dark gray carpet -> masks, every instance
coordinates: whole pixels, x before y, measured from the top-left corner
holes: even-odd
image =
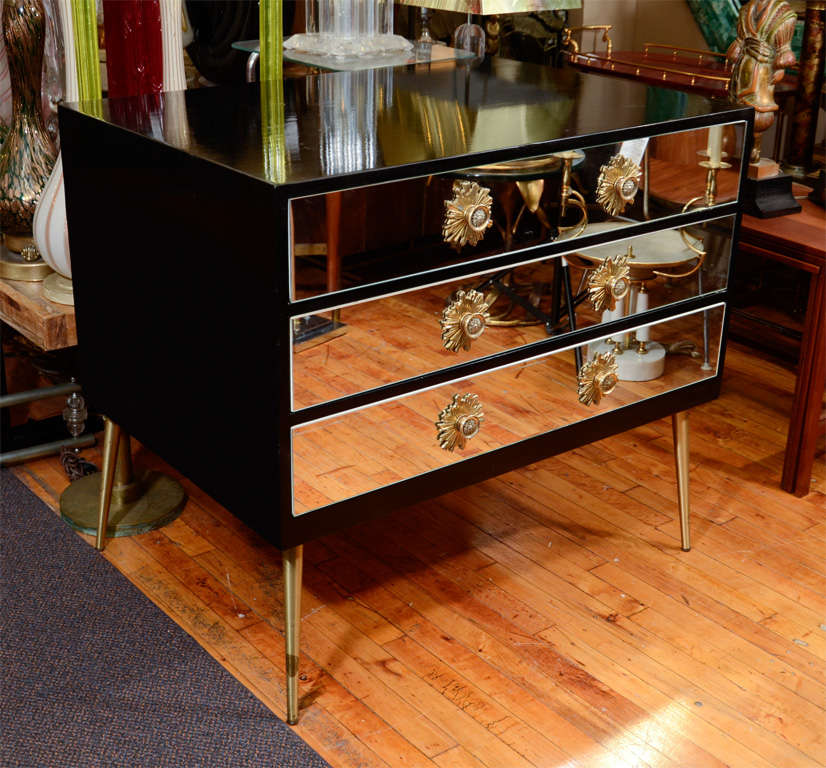
[[[100,555],[73,532],[9,471],[0,472],[0,764],[4,768],[93,768],[97,766],[148,768],[250,767],[285,768],[321,768],[327,764]]]

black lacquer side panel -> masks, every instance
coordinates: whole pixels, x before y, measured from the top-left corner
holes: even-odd
[[[268,539],[277,540],[277,450],[279,381],[276,329],[286,286],[277,285],[277,266],[286,260],[271,238],[261,241],[262,223],[275,219],[275,189],[267,184],[66,109],[60,117],[82,379],[93,409],[106,414]]]

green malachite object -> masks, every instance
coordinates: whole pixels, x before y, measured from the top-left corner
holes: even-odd
[[[42,66],[45,37],[45,18],[42,0],[4,0],[2,12],[3,18],[3,34],[7,52],[12,92],[12,122],[0,153],[0,225],[7,249],[17,252],[31,245],[32,223],[36,204],[55,162],[56,152],[43,122],[40,99]]]
[[[714,51],[725,52],[736,36],[737,23],[740,7],[740,3],[736,0],[687,0],[690,8],[708,45]]]
[[[738,19],[741,3],[736,0],[686,0],[710,49],[720,52],[725,52],[736,37]],[[798,22],[792,42],[792,48],[798,61],[800,60],[801,46],[803,31],[803,22]]]

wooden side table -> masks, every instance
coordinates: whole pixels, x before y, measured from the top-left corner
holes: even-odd
[[[6,324],[19,332],[43,351],[52,351],[74,346],[77,342],[74,311],[72,307],[53,303],[44,298],[42,282],[26,282],[0,279],[0,324]],[[73,437],[67,433],[65,437],[56,439],[46,438],[47,442],[30,446],[31,436],[27,435],[24,442],[25,447],[15,448],[4,439],[4,450],[0,455],[0,465],[57,452],[64,446],[82,447],[94,444],[96,438],[90,432]],[[5,393],[5,365],[0,344],[0,409],[57,396],[68,395],[80,391],[81,387],[74,382],[9,394]],[[3,437],[11,433],[6,422],[0,419]]]
[[[56,304],[43,297],[42,282],[28,282],[0,279],[0,320],[18,331],[44,351],[52,351],[76,345],[77,341],[74,310],[71,306]]]
[[[742,218],[738,251],[740,259],[752,256],[768,258],[809,274],[810,285],[805,324],[802,336],[797,378],[788,433],[781,488],[800,497],[809,492],[812,468],[818,438],[824,431],[821,414],[826,378],[826,211],[808,200],[803,200],[801,213],[769,219],[761,219],[746,215]]]

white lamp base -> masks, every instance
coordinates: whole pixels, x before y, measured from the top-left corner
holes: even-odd
[[[616,354],[615,359],[618,366],[618,379],[626,381],[647,381],[655,379],[663,374],[665,364],[666,350],[664,346],[654,341],[646,342],[646,354],[639,354],[635,344],[629,349],[624,349],[622,354]],[[596,355],[614,351],[614,345],[602,341],[595,345],[590,345],[589,352],[591,357]]]
[[[71,280],[55,272],[43,279],[43,294],[46,299],[55,303],[73,306],[74,304],[73,285]]]

